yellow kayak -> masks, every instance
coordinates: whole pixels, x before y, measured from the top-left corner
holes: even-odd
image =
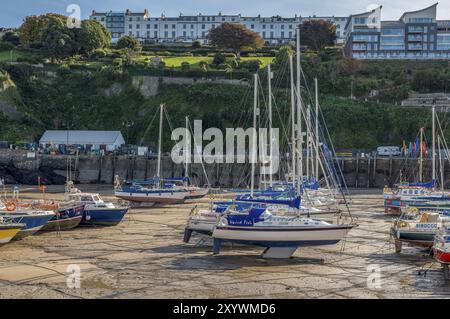
[[[0,245],[6,244],[7,243],[12,240],[20,230],[23,225],[21,224],[1,224],[0,222]]]

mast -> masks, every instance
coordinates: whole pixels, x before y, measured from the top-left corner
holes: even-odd
[[[441,151],[440,152],[441,146],[441,141],[439,136],[438,137],[439,156],[439,164],[440,170],[441,188],[442,194],[444,194],[444,170],[442,158]]]
[[[316,142],[315,163],[315,177],[318,182],[319,179],[319,155],[318,151],[319,147],[319,111],[318,90],[318,79],[316,78],[314,79],[315,83],[315,136]]]
[[[188,138],[189,134],[189,127],[188,129],[189,123],[189,118],[187,115],[185,118],[186,129],[185,132],[185,137],[186,141],[184,150],[185,154],[185,176],[186,180],[185,182],[187,185],[187,179],[189,175],[188,173],[189,155],[190,151]]]
[[[308,181],[310,177],[310,160],[311,156],[310,149],[311,126],[311,119],[310,115],[311,109],[310,111],[311,107],[308,103],[307,109],[306,120],[308,122],[307,126],[306,135],[306,177]]]
[[[434,183],[436,180],[436,154],[435,135],[435,99],[432,108],[432,173],[433,189],[434,187]]]
[[[291,129],[292,129],[291,133],[292,155],[292,182],[295,187],[296,177],[296,157],[297,155],[296,150],[296,139],[295,135],[296,133],[296,128],[295,121],[296,123],[295,114],[295,92],[294,77],[293,58],[291,54],[289,57],[290,74],[291,96]]]
[[[299,156],[297,163],[298,171],[298,181],[297,190],[298,194],[301,194],[301,188],[303,177],[303,151],[302,142],[303,138],[302,134],[301,111],[302,106],[301,93],[301,70],[300,47],[300,25],[297,27],[296,48],[297,57],[296,55],[297,70],[297,84],[296,82],[297,88],[297,148]]]
[[[268,99],[269,131],[269,157],[270,161],[269,172],[269,183],[271,187],[273,185],[272,168],[273,145],[273,141],[272,122],[272,93],[271,80],[272,74],[271,70],[271,66],[270,63],[267,67],[268,75],[268,95],[269,95]]]
[[[423,141],[423,133],[424,129],[423,126],[420,130],[420,145],[419,150],[420,154],[419,165],[419,182],[422,182],[423,180],[423,149],[422,145]]]
[[[158,148],[158,152],[157,171],[157,176],[159,180],[160,180],[161,172],[161,152],[162,136],[163,118],[164,104],[161,104],[160,107],[160,116],[159,131]],[[160,181],[159,182],[160,185]]]
[[[258,86],[257,88],[258,80],[258,76],[256,72],[254,75],[254,96],[253,117],[253,127],[252,146],[252,150],[251,157],[252,155],[251,166],[251,196],[252,198],[254,193],[255,171],[256,154],[257,150],[257,128],[256,130],[257,124],[257,114],[258,92]]]

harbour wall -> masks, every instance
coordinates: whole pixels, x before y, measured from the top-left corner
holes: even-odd
[[[67,171],[75,182],[86,184],[113,184],[115,174],[122,179],[145,179],[155,176],[157,168],[157,157],[150,158],[142,156],[120,155],[85,155],[75,156],[35,154],[34,157],[25,151],[11,150],[0,150],[0,177],[4,177],[6,184],[36,184],[39,178],[43,184],[61,184],[65,182]],[[401,180],[412,181],[417,181],[419,168],[418,159],[385,157],[346,157],[336,159],[334,165],[336,170],[342,171],[346,185],[353,188],[381,188],[385,186],[392,186]],[[212,163],[204,165],[204,170],[201,164],[193,164],[189,166],[189,175],[194,183],[198,185],[207,185],[207,180],[204,173],[205,169],[211,186],[224,188],[237,187],[247,187],[250,183],[251,166],[247,163]],[[161,176],[168,178],[184,176],[184,164],[175,164],[169,156],[162,156]],[[288,171],[288,160],[281,160],[280,169],[273,179],[283,179]],[[423,165],[423,175],[425,181],[431,179],[431,159],[425,159]],[[444,173],[444,186],[450,186],[450,176],[448,166],[443,163]],[[262,178],[257,168],[256,173],[256,184]],[[442,178],[438,170],[438,179]],[[303,171],[306,172],[306,164]]]

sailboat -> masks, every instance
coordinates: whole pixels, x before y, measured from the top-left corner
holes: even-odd
[[[429,182],[423,182],[423,151],[422,147],[423,143],[424,128],[420,128],[420,139],[419,174],[419,181],[412,183],[403,183],[394,188],[385,188],[383,191],[385,212],[387,214],[400,216],[402,212],[402,207],[405,207],[409,205],[418,205],[433,202],[450,201],[450,195],[445,193],[442,187],[442,191],[437,191],[436,188],[437,184],[436,171],[436,114],[435,105],[433,105],[432,110],[432,180]],[[438,135],[438,141],[440,141],[440,137]],[[442,183],[443,188],[443,180]]]
[[[300,216],[289,216],[279,215],[277,209],[270,209],[265,206],[261,207],[251,207],[246,214],[239,213],[223,214],[214,228],[212,235],[214,242],[213,252],[218,255],[222,242],[228,242],[259,246],[264,247],[263,258],[288,258],[292,256],[298,247],[337,244],[355,226],[351,223],[342,223],[339,217],[336,224],[332,224],[319,219]],[[301,196],[303,177],[303,155],[301,139],[301,114],[302,110],[300,88],[300,30],[297,29],[297,126],[297,148],[300,152],[295,152],[298,176],[296,176],[297,184],[296,190],[297,196]],[[252,164],[251,185],[251,197],[253,197],[254,175],[254,164]],[[255,121],[257,95],[255,92],[254,114],[254,125]],[[257,144],[253,143],[252,156],[255,156]],[[255,75],[255,91],[257,90],[257,75]],[[262,201],[253,198],[249,201]]]
[[[181,204],[187,199],[204,197],[210,190],[206,188],[204,189],[188,185],[189,180],[187,176],[183,178],[173,179],[175,178],[169,179],[161,178],[161,154],[162,136],[163,124],[164,104],[160,104],[160,116],[159,131],[158,148],[157,171],[156,177],[152,180],[140,181],[132,181],[128,183],[124,183],[116,182],[115,196],[121,199],[136,203],[167,204]],[[186,164],[186,175],[187,173],[188,165],[187,160],[185,160]],[[186,130],[188,124],[186,118]]]

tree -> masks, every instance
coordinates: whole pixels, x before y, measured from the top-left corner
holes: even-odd
[[[225,55],[219,52],[215,54],[212,62],[213,65],[217,66],[226,62],[226,58]]]
[[[70,56],[78,52],[79,48],[79,44],[75,39],[75,33],[74,29],[70,29],[66,27],[65,21],[56,17],[51,17],[46,28],[42,32],[42,37],[41,41],[44,48],[52,58],[61,58],[65,57]]]
[[[82,51],[89,55],[96,50],[105,48],[109,46],[111,39],[110,35],[106,28],[98,22],[93,20],[83,20],[81,24],[81,29],[79,32],[79,36],[78,38],[80,47]]]
[[[9,31],[5,33],[1,39],[2,42],[5,43],[9,43],[15,46],[17,46],[20,44],[20,40],[17,33],[10,31]]]
[[[333,24],[325,20],[309,20],[311,21],[306,21],[301,24],[300,28],[301,44],[306,45],[317,52],[321,52],[327,46],[333,45],[336,38],[336,26]]]
[[[200,49],[202,46],[200,41],[198,40],[194,40],[196,41],[193,41],[192,45],[192,49]]]
[[[130,36],[122,36],[117,43],[117,48],[120,49],[129,49],[135,51],[139,51],[141,48],[139,41],[135,38]]]
[[[34,44],[40,44],[42,39],[42,34],[44,30],[48,25],[51,19],[59,19],[63,22],[67,19],[65,16],[57,14],[51,13],[46,14],[38,16],[27,16],[22,24],[18,30],[18,34],[21,42],[26,48]]]
[[[211,43],[212,44],[222,49],[231,49],[240,59],[240,52],[244,49],[256,49],[260,48],[264,46],[264,41],[258,33],[252,31],[245,26],[240,24],[224,23],[219,26],[213,29],[209,33],[208,38]]]

